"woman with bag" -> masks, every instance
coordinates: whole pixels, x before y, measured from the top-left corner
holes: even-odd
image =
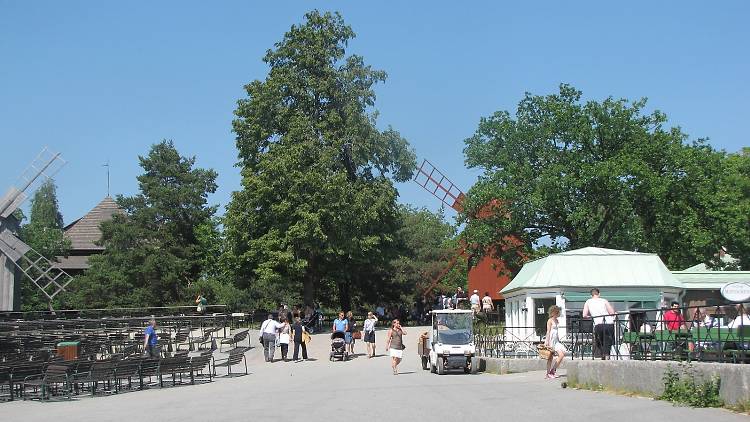
[[[290,339],[291,335],[291,329],[290,325],[285,316],[280,317],[281,326],[279,332],[278,342],[279,342],[281,348],[282,360],[286,362],[288,361],[287,357],[289,346]]]
[[[402,328],[398,319],[394,319],[392,322],[392,326],[387,333],[387,342],[386,346],[392,359],[392,363],[391,364],[394,375],[398,375],[398,371],[397,367],[402,360],[403,352],[405,348],[402,336],[407,334]]]
[[[552,350],[547,359],[547,373],[545,377],[547,379],[559,378],[555,373],[563,359],[567,350],[560,340],[558,332],[559,324],[558,317],[560,316],[561,310],[560,306],[553,305],[548,309],[549,318],[547,322],[547,333],[545,339],[545,346]],[[555,356],[557,356],[557,360],[553,363]]]
[[[373,312],[368,312],[367,318],[364,322],[363,326],[364,334],[364,341],[366,345],[368,358],[371,358],[375,356],[375,327],[378,320],[374,315]]]
[[[358,332],[352,311],[348,311],[346,317],[348,324],[347,331],[345,335],[345,339],[347,346],[348,352],[352,355],[354,354],[355,334],[359,333]]]

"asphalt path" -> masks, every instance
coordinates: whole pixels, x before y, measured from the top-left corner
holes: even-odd
[[[347,362],[329,362],[330,341],[326,334],[315,334],[310,347],[310,361],[265,363],[255,335],[251,336],[254,348],[247,353],[250,375],[231,378],[219,376],[214,382],[192,386],[157,388],[102,397],[82,397],[74,400],[47,403],[15,401],[0,404],[0,422],[61,421],[269,421],[338,421],[357,422],[364,419],[388,422],[428,420],[537,421],[682,421],[686,420],[747,421],[747,416],[720,409],[694,409],[645,398],[636,398],[606,393],[561,388],[561,380],[545,380],[543,372],[503,375],[454,373],[441,376],[422,370],[416,351],[416,340],[423,329],[407,327],[405,358],[399,375],[393,376],[390,367],[390,358],[384,355],[384,332],[377,332],[378,357],[367,359],[363,342],[358,342],[355,347],[356,356]]]

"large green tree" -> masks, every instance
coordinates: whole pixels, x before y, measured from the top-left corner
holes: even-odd
[[[59,210],[56,192],[56,186],[53,180],[47,179],[36,191],[31,201],[31,208],[29,222],[21,227],[20,234],[22,240],[43,256],[51,261],[55,262],[55,257],[67,255],[70,245],[63,235],[63,217]],[[21,284],[22,310],[33,310],[46,309],[48,305],[47,299],[29,279],[24,277]]]
[[[717,219],[721,225],[720,230],[726,234],[726,248],[738,261],[730,264],[727,269],[735,269],[750,270],[750,147],[745,147],[740,152],[727,155],[722,182],[716,193],[718,202],[724,205],[721,214],[721,218]],[[716,261],[717,266],[722,266],[724,262]]]
[[[148,156],[138,158],[145,173],[137,177],[140,193],[131,197],[118,196],[117,202],[125,211],[124,215],[115,214],[112,220],[102,223],[102,244],[105,248],[104,253],[90,258],[90,269],[74,285],[74,294],[70,300],[74,306],[87,307],[128,306],[157,306],[185,302],[193,292],[188,287],[200,279],[206,265],[212,262],[216,252],[210,249],[211,239],[216,237],[213,219],[215,207],[207,205],[207,196],[216,190],[216,172],[208,169],[195,168],[195,158],[181,157],[171,141],[163,141],[151,147]]]
[[[471,244],[479,248],[495,244],[495,254],[513,262],[520,258],[504,239],[510,234],[522,240],[527,248],[547,242],[555,248],[573,248],[596,246],[658,253],[670,268],[680,269],[711,259],[727,239],[719,228],[724,218],[723,199],[717,194],[725,180],[726,154],[714,150],[702,140],[689,143],[688,136],[677,127],[666,127],[667,117],[661,112],[644,113],[646,100],[631,101],[608,98],[603,101],[581,101],[581,92],[568,85],[561,85],[559,93],[543,96],[527,94],[520,103],[514,117],[504,111],[482,119],[474,136],[466,140],[466,161],[469,167],[484,169],[484,174],[469,192],[467,215],[473,215],[492,199],[500,199],[492,218],[470,220],[465,233]]]
[[[458,286],[465,289],[467,285],[467,258],[460,253],[461,249],[458,239],[457,228],[446,222],[442,210],[434,213],[426,209],[402,205],[400,209],[401,219],[401,226],[398,232],[398,237],[401,243],[401,252],[394,262],[394,278],[402,303],[413,303],[422,299],[424,294],[429,303],[437,293],[453,293]],[[456,257],[453,267],[449,269],[449,263]],[[432,286],[432,291],[426,291]],[[436,279],[436,284],[431,286]]]
[[[341,307],[349,307],[353,291],[377,292],[389,273],[388,264],[394,253],[394,235],[398,227],[397,193],[390,178],[403,182],[410,178],[415,165],[414,156],[406,141],[393,129],[381,131],[376,127],[373,85],[386,79],[386,73],[370,68],[359,55],[346,55],[345,48],[355,34],[339,15],[314,11],[306,14],[303,24],[294,25],[263,59],[270,67],[267,78],[246,84],[247,98],[239,99],[233,124],[242,172],[242,190],[234,192],[224,220],[229,251],[237,285],[251,290],[262,306],[270,306],[279,301],[302,301],[309,305],[315,301],[317,293],[328,298],[337,297]]]

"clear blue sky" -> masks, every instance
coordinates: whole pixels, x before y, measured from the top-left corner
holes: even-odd
[[[219,191],[209,199],[224,206],[240,184],[230,123],[237,98],[244,97],[243,84],[266,76],[263,53],[310,9],[339,10],[358,35],[348,51],[363,55],[368,63],[389,73],[388,81],[377,88],[380,126],[392,125],[409,140],[420,158],[429,158],[466,191],[478,175],[464,167],[463,140],[472,135],[480,118],[499,110],[513,110],[526,91],[541,95],[555,91],[561,81],[575,85],[587,98],[601,99],[607,96],[650,99],[650,107],[663,110],[693,138],[709,137],[713,146],[734,152],[749,144],[747,135],[750,63],[750,1],[707,2],[701,1],[563,2],[439,2],[228,2],[155,1],[150,2],[14,1],[0,0],[0,190],[4,191],[45,144],[62,153],[68,163],[56,177],[60,206],[66,222],[80,217],[106,195],[106,176],[101,164],[111,161],[113,194],[131,195],[137,191],[138,155],[147,153],[150,145],[165,138],[173,140],[183,155],[197,155],[198,165],[219,171]],[[437,210],[437,202],[413,183],[400,184],[401,201]]]

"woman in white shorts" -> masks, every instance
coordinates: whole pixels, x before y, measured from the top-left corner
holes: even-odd
[[[387,333],[387,340],[386,349],[389,350],[389,354],[392,358],[392,362],[391,364],[394,376],[398,374],[397,366],[401,362],[404,348],[402,336],[407,334],[402,328],[398,319],[394,319],[392,322],[392,326]]]
[[[559,339],[558,330],[559,323],[558,318],[560,315],[562,309],[558,306],[554,305],[549,308],[549,318],[547,322],[547,332],[545,341],[545,345],[553,349],[554,353],[550,355],[547,361],[547,373],[545,378],[550,379],[559,378],[555,373],[562,361],[567,351],[565,347]],[[557,357],[556,361],[553,363],[554,358]]]

